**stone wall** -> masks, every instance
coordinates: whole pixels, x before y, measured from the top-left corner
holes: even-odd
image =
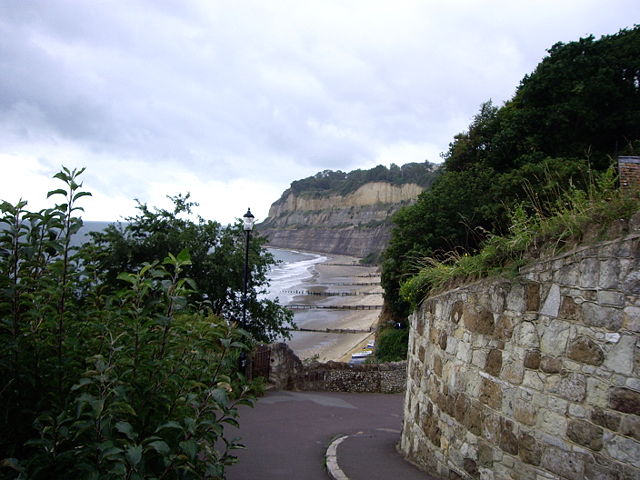
[[[529,480],[556,479],[627,480],[640,478],[640,233],[637,220],[625,238],[580,248],[552,258],[541,260],[522,269],[518,279],[489,279],[429,297],[411,320],[407,387],[404,410],[404,425],[400,448],[407,458],[441,479],[506,479]]]
[[[271,345],[271,369],[269,380],[277,389],[307,391],[362,392],[379,393],[393,393],[405,391],[407,366],[406,362],[397,362],[378,364],[350,364],[338,362],[329,362],[325,363],[313,362],[309,365],[304,365],[285,343]]]

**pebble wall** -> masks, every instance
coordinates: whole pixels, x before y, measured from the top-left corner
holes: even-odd
[[[528,265],[516,280],[488,279],[428,298],[412,318],[403,431],[399,450],[410,460],[441,479],[503,479],[532,480],[555,479],[628,480],[640,478],[640,231],[637,220],[625,238],[584,247]]]

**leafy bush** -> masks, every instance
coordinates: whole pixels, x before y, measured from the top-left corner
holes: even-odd
[[[400,295],[415,308],[433,289],[443,288],[453,281],[475,279],[497,273],[515,273],[517,268],[544,249],[554,253],[559,249],[579,243],[587,233],[602,238],[614,222],[627,219],[640,210],[640,196],[637,190],[631,189],[622,190],[617,187],[615,171],[613,167],[605,172],[593,174],[592,180],[586,190],[579,189],[571,185],[565,190],[558,189],[554,200],[541,205],[535,197],[530,202],[517,205],[511,214],[511,225],[507,235],[489,235],[476,255],[460,254],[453,252],[444,260],[422,258],[420,271],[401,285]]]
[[[375,355],[377,361],[383,362],[400,361],[406,359],[407,355],[409,332],[409,328],[385,328],[380,331],[377,336]]]
[[[197,289],[192,289],[188,296],[191,302],[205,304],[217,315],[241,322],[243,318],[243,269],[245,246],[245,235],[241,222],[225,227],[214,221],[206,221],[199,216],[193,221],[193,208],[197,206],[188,196],[170,197],[174,205],[173,211],[162,209],[151,209],[146,204],[138,203],[138,215],[127,218],[125,224],[111,225],[102,232],[91,233],[92,241],[84,249],[94,249],[91,258],[93,269],[99,276],[105,290],[113,292],[119,288],[118,276],[119,272],[135,270],[144,263],[163,258],[169,253],[188,249],[191,259],[190,264],[184,266],[185,274],[195,282]],[[275,262],[271,254],[263,248],[265,238],[253,235],[249,247],[249,260],[250,272],[246,303],[247,322],[244,326],[258,341],[271,342],[278,338],[289,338],[289,328],[293,326],[293,314],[275,301],[265,298],[268,270]]]
[[[225,437],[224,425],[237,425],[237,405],[249,403],[246,382],[236,369],[239,352],[249,350],[250,336],[212,313],[204,305],[191,302],[195,283],[183,275],[192,262],[186,250],[117,276],[118,289],[106,288],[94,254],[100,253],[94,246],[80,251],[71,246],[71,238],[82,226],[77,201],[86,195],[77,179],[82,172],[65,169],[54,177],[63,181],[66,188],[50,191],[48,197],[63,197],[56,206],[37,212],[27,211],[25,200],[13,205],[3,201],[0,238],[0,478],[39,479],[76,478],[184,479],[223,478],[225,467],[234,462],[233,450],[241,445]]]
[[[444,157],[444,170],[430,190],[421,194],[416,203],[400,210],[395,216],[390,243],[383,256],[382,280],[388,310],[400,321],[410,313],[412,306],[402,299],[400,285],[418,272],[417,258],[429,257],[446,264],[451,251],[476,253],[481,243],[493,235],[506,235],[511,223],[510,212],[523,202],[547,206],[557,195],[557,187],[573,185],[578,190],[587,190],[589,171],[606,171],[615,155],[638,154],[640,114],[640,91],[637,74],[640,55],[640,25],[599,39],[591,37],[554,45],[533,72],[523,78],[513,98],[500,107],[488,102],[483,104],[466,131],[456,135]],[[549,183],[545,172],[553,172],[555,179]]]

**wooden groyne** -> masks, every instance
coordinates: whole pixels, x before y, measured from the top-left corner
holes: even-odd
[[[371,333],[375,330],[372,326],[368,329],[334,329],[330,328],[322,329],[302,328],[288,329],[290,331],[313,332],[314,333],[324,333],[347,334]]]
[[[317,305],[295,304],[290,305],[286,305],[285,308],[292,310],[315,310],[319,309],[338,310],[378,310],[382,309],[382,305]]]
[[[323,296],[329,297],[330,296],[350,296],[373,295],[380,295],[384,292],[321,292],[317,292],[305,290],[284,290],[280,293],[295,295]]]

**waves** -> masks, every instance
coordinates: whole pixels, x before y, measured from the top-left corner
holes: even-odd
[[[282,292],[298,285],[313,276],[313,269],[314,265],[326,261],[327,257],[318,254],[306,253],[291,250],[271,249],[270,247],[269,252],[273,255],[275,259],[281,262],[277,265],[273,266],[268,275],[270,286],[266,298],[273,299],[279,298],[281,305],[287,305],[293,299],[293,295]]]

